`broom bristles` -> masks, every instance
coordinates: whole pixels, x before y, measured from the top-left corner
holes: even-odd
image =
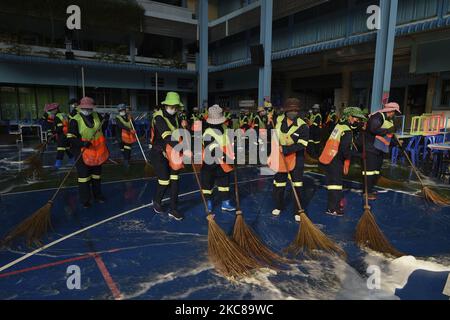
[[[301,221],[300,225],[299,230],[295,239],[286,250],[287,253],[297,256],[300,252],[305,251],[310,254],[317,250],[321,250],[326,252],[333,253],[337,254],[343,257],[346,255],[344,250],[326,236],[321,230],[316,227],[304,212],[300,212]]]
[[[24,163],[28,165],[28,168],[25,170],[26,176],[30,176],[35,175],[39,177],[43,177],[43,170],[44,172],[42,161],[39,153],[36,153],[24,161]]]
[[[439,206],[450,206],[450,200],[440,195],[429,187],[424,187],[422,191],[425,198],[428,201]]]
[[[47,234],[48,230],[52,228],[51,223],[51,216],[52,202],[49,201],[48,203],[36,211],[34,214],[27,218],[13,229],[14,230],[10,231],[2,242],[3,245],[6,245],[21,238],[24,238],[28,247],[39,246],[42,244],[41,240],[44,235]]]
[[[405,186],[404,182],[395,180],[389,179],[383,176],[380,176],[377,182],[377,185],[381,187],[388,188],[400,188],[405,187]]]
[[[393,247],[387,239],[377,224],[375,218],[369,208],[365,208],[364,213],[359,222],[356,229],[355,240],[358,245],[362,247],[366,247],[378,252],[390,255],[396,257],[400,257],[404,255]]]
[[[237,214],[234,226],[233,235],[233,240],[250,256],[261,263],[273,268],[277,269],[289,261],[275,253],[262,243],[262,242],[259,238],[250,227],[246,224],[242,214]]]
[[[210,261],[214,265],[216,270],[224,276],[228,278],[238,278],[249,275],[253,270],[261,267],[261,265],[254,259],[246,255],[240,247],[235,242],[231,241],[222,229],[217,224],[210,214],[208,217],[208,253]]]

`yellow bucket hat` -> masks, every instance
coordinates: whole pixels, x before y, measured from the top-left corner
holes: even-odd
[[[179,94],[175,92],[168,92],[166,96],[166,99],[161,103],[164,105],[170,106],[174,106],[179,105],[180,107],[184,107],[183,103],[181,101]]]

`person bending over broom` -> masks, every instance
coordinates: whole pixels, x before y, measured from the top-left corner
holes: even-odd
[[[107,113],[104,118],[98,113],[94,111],[94,100],[89,97],[84,97],[80,102],[79,111],[76,115],[72,117],[69,123],[69,131],[67,135],[71,146],[71,150],[77,160],[76,167],[78,175],[79,197],[84,208],[89,208],[91,205],[91,192],[97,202],[102,203],[106,200],[102,193],[101,186],[101,179],[102,165],[109,159],[109,151],[106,144],[106,139],[103,132],[108,127],[109,116]]]
[[[367,172],[362,171],[362,176],[367,175],[367,185],[369,196],[369,200],[377,200],[377,195],[374,189],[380,175],[384,157],[389,154],[391,144],[396,144],[393,136],[396,131],[393,121],[396,114],[401,114],[400,107],[397,103],[392,102],[385,105],[383,109],[376,112],[370,115],[365,133],[367,158]],[[362,142],[359,140],[358,145],[359,149],[362,150]]]
[[[309,129],[305,121],[300,118],[300,101],[295,98],[290,98],[286,100],[283,108],[284,114],[279,115],[274,121],[275,129],[275,135],[272,140],[272,150],[268,163],[271,169],[277,172],[274,178],[274,184],[273,195],[275,202],[275,209],[271,212],[275,216],[279,216],[284,208],[284,195],[287,184],[288,173],[290,173],[294,186],[299,194],[303,186],[304,160],[304,155],[305,149],[308,145]],[[300,215],[297,215],[299,208],[296,209],[295,221],[300,222]],[[285,159],[287,163],[287,169],[284,163]],[[274,141],[278,142],[275,145]]]
[[[326,214],[334,216],[344,216],[344,207],[342,202],[343,180],[343,175],[348,175],[351,161],[353,144],[353,131],[357,131],[362,128],[366,119],[364,114],[360,108],[350,107],[344,110],[343,115],[340,121],[335,127],[331,134],[319,159],[326,173],[326,187],[328,191],[328,198]]]

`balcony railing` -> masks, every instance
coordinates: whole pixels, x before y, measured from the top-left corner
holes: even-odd
[[[66,50],[61,48],[52,48],[39,46],[35,46],[16,44],[8,44],[0,41],[0,53],[10,54],[24,56],[31,56],[44,57],[58,59],[66,59]],[[87,60],[101,62],[124,64],[129,64],[133,62],[131,56],[112,53],[110,53],[77,50],[72,50],[75,59],[80,60]],[[134,64],[160,67],[186,69],[187,65],[176,60],[171,59],[149,58],[151,57],[134,56]]]

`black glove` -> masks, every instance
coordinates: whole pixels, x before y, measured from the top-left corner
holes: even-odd
[[[82,143],[83,147],[85,148],[89,148],[92,144],[90,141],[86,141]]]

